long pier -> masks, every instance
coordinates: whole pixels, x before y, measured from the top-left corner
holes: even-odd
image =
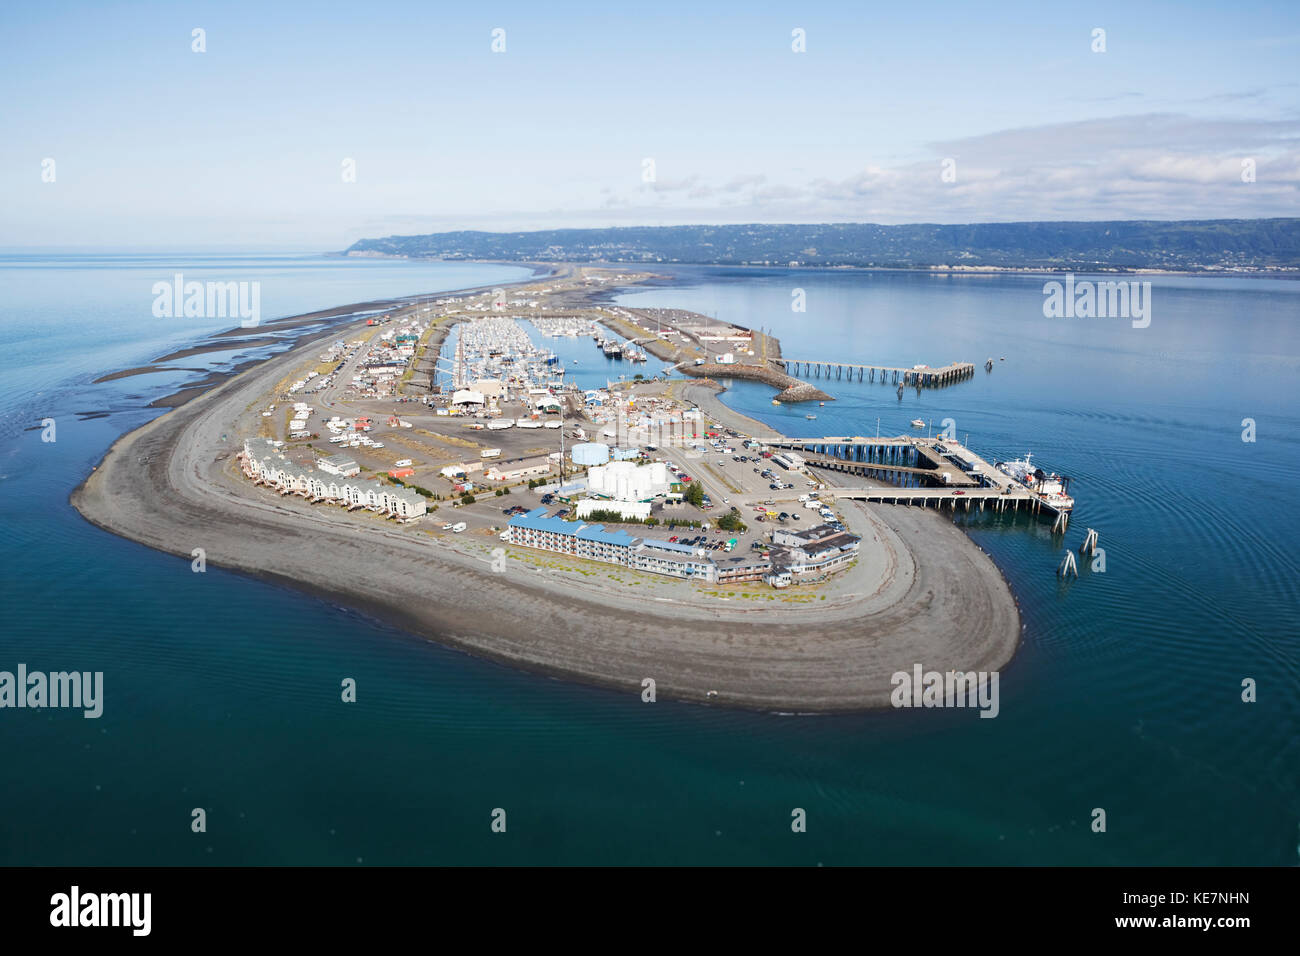
[[[971,510],[972,506],[983,512],[987,508],[998,511],[1025,509],[1035,513],[1043,509],[1055,514],[1055,509],[1027,490],[984,488],[966,490],[942,488],[864,488],[832,487],[827,490],[837,498],[914,506]]]
[[[909,368],[853,364],[835,361],[813,360],[783,357],[772,361],[782,364],[788,374],[830,379],[832,375],[839,380],[876,382],[878,377],[881,384],[890,385],[913,385],[917,387],[942,387],[965,380],[975,374],[975,365],[971,363],[954,363],[940,367]]]

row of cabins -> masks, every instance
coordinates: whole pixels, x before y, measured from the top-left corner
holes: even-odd
[[[781,530],[773,534],[773,548],[767,557],[743,556],[716,559],[702,549],[661,539],[633,536],[623,531],[606,531],[603,525],[571,522],[547,514],[545,507],[511,518],[505,537],[512,544],[625,566],[632,569],[714,584],[742,583],[762,581],[779,588],[796,582],[820,580],[848,566],[857,554],[861,538],[825,525],[799,532]]]
[[[423,495],[409,489],[380,485],[374,482],[357,480],[326,468],[292,462],[267,438],[246,439],[240,459],[245,476],[256,483],[275,489],[282,494],[296,494],[312,501],[341,504],[350,510],[362,508],[404,520],[412,520],[427,513],[427,502]]]

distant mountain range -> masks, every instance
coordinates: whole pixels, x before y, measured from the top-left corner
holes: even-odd
[[[497,233],[465,231],[359,240],[345,251],[350,255],[382,255],[421,258],[532,261],[667,263],[841,267],[1083,270],[1100,271],[1148,269],[1182,271],[1300,271],[1300,218],[1250,220],[1035,222],[947,225],[805,224],[630,227]]]

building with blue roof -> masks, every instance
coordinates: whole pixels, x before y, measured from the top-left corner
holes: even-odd
[[[510,520],[508,528],[508,541],[513,544],[561,553],[587,559],[628,565],[631,552],[642,540],[621,531],[611,532],[604,530],[604,526],[570,522],[547,514],[546,509],[539,507],[523,515],[517,515]]]
[[[630,565],[633,569],[711,583],[716,580],[717,566],[711,558],[706,556],[703,549],[661,539],[646,539],[630,554]]]
[[[622,531],[607,531],[603,525],[567,521],[547,514],[546,509],[540,507],[510,519],[507,539],[510,543],[602,562],[619,564],[633,569],[691,579],[710,581],[714,579],[715,565],[700,549],[656,538],[641,538]]]

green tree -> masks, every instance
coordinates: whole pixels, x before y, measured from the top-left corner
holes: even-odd
[[[747,528],[736,511],[734,510],[718,518],[717,527],[723,530],[741,533],[745,532]]]

